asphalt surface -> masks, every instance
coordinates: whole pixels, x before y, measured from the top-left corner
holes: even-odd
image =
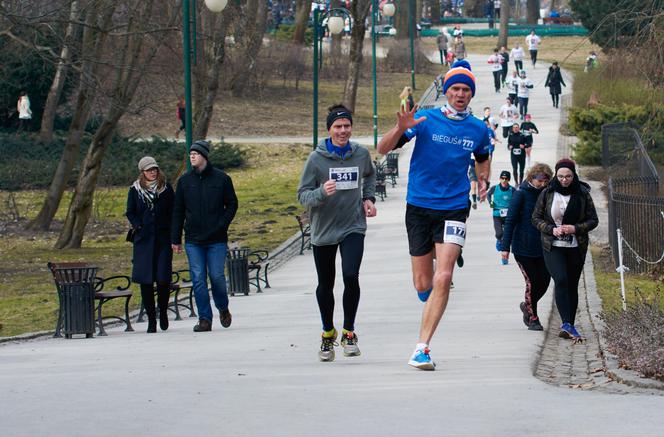
[[[525,330],[518,307],[523,295],[523,279],[513,262],[503,267],[495,250],[490,209],[484,203],[470,213],[464,268],[456,270],[450,304],[431,344],[432,356],[439,366],[435,372],[416,371],[406,364],[417,339],[422,306],[412,286],[405,229],[403,221],[410,145],[401,152],[398,186],[388,188],[388,199],[377,204],[378,216],[370,220],[361,275],[362,296],[356,326],[362,357],[344,358],[338,348],[336,362],[318,362],[320,323],[314,292],[315,274],[311,252],[297,256],[270,274],[272,288],[259,295],[231,297],[232,327],[224,330],[216,319],[212,333],[193,333],[194,318],[172,323],[169,331],[146,335],[145,324],[135,324],[136,333],[111,328],[108,337],[33,340],[0,345],[0,435],[104,436],[133,435],[331,436],[336,435],[391,436],[395,435],[542,436],[578,435],[591,436],[662,435],[663,396],[638,393],[614,394],[557,384],[547,384],[533,375],[547,334]],[[541,134],[534,139],[533,160],[554,164],[559,112],[552,107],[544,84],[545,65],[527,69],[536,86],[531,99],[531,111]],[[472,106],[477,114],[488,105],[496,114],[506,95],[494,93],[486,56],[470,56],[478,81],[478,92]],[[506,148],[499,146],[494,156],[493,182],[502,169],[510,169]],[[341,293],[339,289],[335,321],[341,324]],[[539,307],[550,308],[552,293],[549,289]],[[541,311],[544,325],[548,323],[547,311]]]

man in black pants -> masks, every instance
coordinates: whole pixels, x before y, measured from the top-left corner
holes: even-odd
[[[526,139],[520,131],[519,123],[513,123],[512,130],[508,138],[508,149],[510,153],[512,167],[515,178],[515,187],[522,183],[524,175],[526,156],[525,147],[526,149]]]

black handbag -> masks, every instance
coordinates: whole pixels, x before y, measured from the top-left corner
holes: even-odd
[[[127,233],[126,236],[126,240],[127,242],[131,242],[133,243],[135,235],[135,230],[134,228],[130,228]]]

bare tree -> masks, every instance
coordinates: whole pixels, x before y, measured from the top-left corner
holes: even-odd
[[[79,11],[79,0],[73,0],[70,5],[69,19],[66,30],[64,41],[56,67],[56,71],[44,107],[39,136],[39,140],[45,143],[52,142],[53,134],[54,123],[57,107],[64,87],[66,76],[70,66],[72,51],[72,45],[74,41],[74,33],[77,26]]]
[[[441,22],[441,0],[431,0],[431,19],[434,24],[440,24]]]
[[[363,59],[363,52],[364,38],[366,31],[366,19],[372,4],[371,0],[356,0],[351,3],[350,10],[354,25],[351,31],[350,51],[348,69],[348,74],[344,89],[343,100],[343,104],[350,109],[354,110],[356,101],[357,91]]]
[[[267,23],[267,2],[263,0],[248,0],[244,8],[244,12],[239,15],[239,23],[234,27],[236,28],[234,74],[231,80],[231,88],[235,97],[243,95],[245,89],[249,78],[257,63],[257,58],[259,55],[262,45]]]
[[[509,21],[511,12],[510,2],[508,1],[501,2],[500,17],[500,25],[498,43],[497,47],[504,47],[508,48]]]
[[[159,12],[155,8],[163,8],[163,3],[158,0],[127,0],[121,4],[122,11],[114,17],[127,19],[126,23],[117,23],[115,29],[125,31],[115,34],[119,37],[120,46],[108,51],[116,53],[116,58],[111,60],[114,72],[111,89],[109,106],[99,127],[95,133],[83,163],[78,181],[63,228],[55,245],[56,248],[80,248],[86,226],[92,212],[93,198],[104,155],[119,121],[130,105],[137,88],[168,33],[157,27]],[[171,29],[177,16],[177,8],[170,8],[167,27]],[[121,3],[116,0],[109,0],[105,7],[110,7],[110,3]]]

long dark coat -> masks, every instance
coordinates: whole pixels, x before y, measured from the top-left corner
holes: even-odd
[[[557,95],[562,94],[561,85],[566,86],[566,85],[562,77],[560,69],[558,68],[549,67],[549,71],[545,83],[545,87],[549,87],[550,94]]]
[[[142,201],[135,188],[131,187],[128,194],[126,215],[131,225],[136,231],[133,244],[133,256],[132,281],[141,284],[151,284],[155,282],[170,282],[172,273],[172,254],[170,234],[174,201],[174,190],[168,183],[166,188],[155,201],[154,208],[150,209],[146,203]]]

